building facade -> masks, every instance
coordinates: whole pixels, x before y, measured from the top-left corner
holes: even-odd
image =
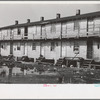
[[[75,57],[75,56],[84,58],[85,59],[93,59],[97,61],[100,61],[100,12],[96,12],[85,14],[80,14],[80,10],[77,10],[75,16],[63,17],[62,19],[58,13],[55,19],[48,20],[44,20],[44,17],[41,17],[40,21],[34,22],[30,22],[30,19],[27,20],[27,23],[19,24],[18,21],[15,21],[15,25],[12,25],[0,28],[0,54],[3,56],[7,56],[11,54],[12,54],[16,57],[28,56],[28,57],[36,59],[37,58],[41,55],[48,59],[55,59],[55,63],[60,57]]]

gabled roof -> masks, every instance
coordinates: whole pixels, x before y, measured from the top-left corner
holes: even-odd
[[[74,20],[87,18],[98,17],[100,16],[100,11],[96,12],[94,12],[90,13],[77,15],[73,16],[63,17],[58,19],[54,18],[56,19],[52,19],[41,21],[32,22],[28,23],[24,23],[16,25],[11,25],[3,27],[0,28],[1,29],[6,29],[19,27],[23,27],[27,26],[38,25],[51,23],[60,22]]]

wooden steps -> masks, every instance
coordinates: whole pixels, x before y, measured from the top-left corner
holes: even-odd
[[[92,63],[93,63],[94,60],[92,59],[86,59],[85,61],[84,59],[83,66],[81,67],[86,68],[90,68]]]
[[[65,60],[64,58],[59,58],[56,63],[55,66],[62,66],[64,64]]]

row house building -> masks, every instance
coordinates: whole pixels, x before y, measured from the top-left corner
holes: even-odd
[[[93,59],[97,61],[100,61],[100,12],[95,12],[84,14],[80,14],[80,10],[77,10],[75,15],[73,16],[65,17],[61,17],[59,13],[57,14],[55,19],[46,20],[45,21],[43,16],[42,18],[41,16],[40,21],[32,22],[30,22],[30,18],[29,20],[28,18],[26,23],[19,24],[18,21],[15,21],[15,25],[12,25],[0,28],[0,54],[3,56],[7,56],[11,54],[12,54],[16,57],[28,56],[30,58],[34,58],[35,60],[41,55],[48,59],[53,59],[56,61],[61,57],[73,57],[76,55],[78,56],[76,57],[81,57],[85,59]]]

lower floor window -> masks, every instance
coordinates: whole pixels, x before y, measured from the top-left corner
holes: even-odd
[[[36,50],[36,43],[33,43],[32,46],[32,50]]]
[[[79,44],[77,40],[76,42],[75,40],[74,45],[73,51],[76,51],[74,52],[79,53]]]
[[[19,42],[17,45],[17,50],[20,50],[21,46]]]
[[[55,43],[53,42],[51,42],[51,46],[50,50],[53,51],[54,51],[55,47]]]
[[[1,45],[2,49],[6,49],[7,45],[8,44],[4,43]]]
[[[100,47],[99,42],[97,45],[98,50]]]

